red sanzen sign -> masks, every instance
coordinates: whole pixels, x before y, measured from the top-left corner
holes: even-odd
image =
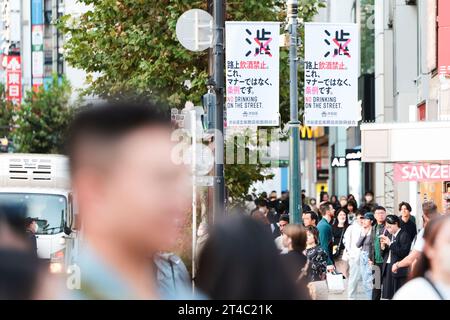
[[[22,97],[22,85],[21,64],[21,60],[20,56],[13,55],[11,56],[7,56],[6,79],[6,96],[7,100],[11,101],[16,104],[20,104]]]
[[[394,164],[394,179],[396,182],[409,181],[435,181],[450,180],[450,164],[431,164],[426,163],[422,164]]]

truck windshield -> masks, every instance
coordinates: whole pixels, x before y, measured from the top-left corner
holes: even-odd
[[[27,216],[36,219],[39,227],[37,233],[38,234],[52,234],[62,232],[64,227],[64,218],[67,205],[66,198],[61,195],[41,194],[19,193],[0,193],[0,203],[15,205],[24,205],[27,209]]]

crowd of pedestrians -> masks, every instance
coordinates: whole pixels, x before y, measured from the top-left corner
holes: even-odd
[[[326,281],[328,274],[339,274],[346,280],[348,300],[359,299],[358,291],[362,291],[364,299],[371,300],[408,298],[408,292],[411,292],[411,298],[423,296],[413,292],[414,286],[427,286],[435,291],[434,297],[448,298],[449,283],[445,280],[449,278],[432,277],[432,258],[444,260],[444,256],[427,255],[424,250],[433,246],[434,242],[427,247],[427,226],[430,220],[441,217],[434,201],[425,201],[422,205],[423,228],[419,230],[410,204],[403,201],[399,203],[397,213],[388,213],[386,209],[375,202],[373,191],[367,191],[360,206],[353,195],[338,197],[334,195],[330,196],[325,192],[321,191],[319,204],[312,198],[308,198],[303,189],[302,194],[302,226],[295,224],[295,230],[289,222],[289,193],[283,192],[284,197],[276,198],[276,191],[270,192],[270,200],[263,194],[255,200],[257,207],[249,214],[253,217],[259,219],[255,212],[262,202],[266,202],[266,224],[270,225],[279,253],[283,255],[295,256],[295,264],[292,258],[287,258],[295,268],[298,278],[304,273],[309,284]],[[304,244],[297,243],[294,250],[291,239],[306,240]],[[445,272],[441,266],[436,264],[433,269],[441,274]],[[437,288],[432,281],[436,278],[439,286]],[[302,254],[306,259],[300,257],[299,251],[303,248]],[[436,226],[433,241],[438,233]],[[410,281],[413,277],[420,280]],[[438,250],[429,249],[432,253]],[[283,217],[277,221],[277,217]],[[444,225],[443,230],[448,226]]]
[[[256,199],[247,200],[247,211],[215,222],[202,241],[195,278],[191,278],[181,259],[171,252],[179,238],[183,219],[190,205],[190,178],[187,169],[171,161],[173,148],[171,120],[159,112],[157,106],[118,102],[79,110],[71,127],[67,145],[73,191],[76,195],[83,237],[77,262],[81,275],[78,288],[74,290],[56,285],[47,277],[46,266],[36,257],[36,223],[18,208],[8,208],[0,204],[0,298],[37,299],[269,299],[321,299],[329,277],[339,275],[346,279],[348,299],[357,299],[360,284],[366,299],[450,299],[450,218],[438,213],[436,205],[430,201],[423,202],[421,217],[407,202],[401,202],[394,214],[377,204],[371,191],[367,191],[360,206],[354,196],[330,196],[322,189],[319,201],[308,197],[302,189],[302,225],[292,223],[289,207],[289,192],[262,194]],[[418,230],[416,221],[423,218],[424,229]],[[167,202],[167,194],[177,194]],[[196,290],[192,293],[192,281]]]

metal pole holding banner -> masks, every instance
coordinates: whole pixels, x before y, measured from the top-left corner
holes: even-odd
[[[196,179],[197,173],[196,169],[197,165],[197,127],[197,114],[195,109],[190,112],[191,129],[192,137],[192,159],[191,163],[192,181],[192,283],[193,293],[195,293],[195,284],[194,280],[196,275],[196,255],[197,233],[197,186]]]
[[[225,210],[225,194],[224,171],[224,132],[223,128],[224,120],[223,114],[224,106],[224,32],[225,24],[224,20],[225,10],[225,0],[214,0],[213,8],[214,26],[214,44],[213,48],[214,60],[214,78],[216,95],[215,126],[216,124],[215,141],[215,149],[214,194],[213,219],[214,219],[224,214]],[[221,137],[217,137],[217,135],[221,135]]]
[[[287,0],[287,7],[288,29],[290,36],[289,54],[290,68],[290,120],[289,125],[290,133],[289,174],[290,172],[289,187],[289,208],[293,223],[301,223],[302,209],[300,195],[301,184],[300,171],[300,151],[299,130],[300,124],[298,116],[298,58],[297,54],[298,38],[297,32],[298,24],[298,0]]]

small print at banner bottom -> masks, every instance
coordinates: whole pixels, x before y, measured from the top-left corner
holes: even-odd
[[[279,126],[279,44],[280,22],[226,22],[226,110],[227,126]]]
[[[304,115],[305,125],[312,126],[341,126],[345,127],[356,126],[361,117],[361,109],[358,102],[359,42],[358,24],[310,23],[305,23],[304,98]]]

